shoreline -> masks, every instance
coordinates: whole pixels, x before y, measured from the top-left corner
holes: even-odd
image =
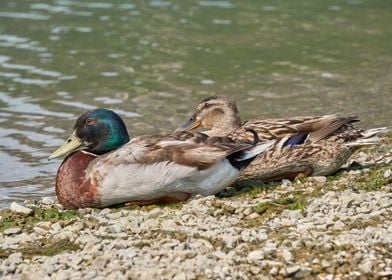
[[[138,207],[121,207],[100,209],[62,210],[53,198],[45,198],[38,202],[28,201],[19,205],[32,210],[21,215],[9,209],[0,210],[0,278],[5,279],[241,279],[282,279],[287,278],[310,279],[372,278],[387,279],[392,276],[392,152],[390,135],[382,145],[357,152],[351,159],[363,167],[340,171],[337,175],[312,177],[291,182],[286,180],[257,187],[247,187],[240,190],[229,189],[217,196],[196,197],[184,203]]]

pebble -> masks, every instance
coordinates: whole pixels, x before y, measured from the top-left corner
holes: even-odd
[[[45,197],[42,199],[42,203],[46,205],[51,205],[55,204],[55,199],[51,197]]]
[[[372,272],[373,262],[370,260],[365,260],[359,264],[358,267],[361,271],[362,272],[367,274],[368,273]]]
[[[20,264],[22,261],[22,253],[18,252],[14,253],[13,253],[9,255],[7,260],[11,263],[18,264]]]
[[[6,235],[11,235],[18,234],[22,232],[22,229],[18,227],[13,227],[11,228],[6,229],[2,232]]]
[[[15,202],[12,202],[10,206],[10,210],[17,213],[28,215],[29,215],[34,211],[31,209],[26,207],[19,204]]]
[[[293,256],[291,252],[288,250],[283,250],[281,253],[282,258],[287,262],[291,262],[293,260]]]
[[[345,226],[345,224],[341,221],[337,221],[333,226],[334,230],[342,230]]]
[[[253,213],[249,215],[248,218],[251,219],[256,219],[260,217],[261,216],[257,213]]]
[[[298,265],[292,265],[294,266],[290,266],[286,268],[286,275],[288,276],[293,274],[299,271],[302,268]]]
[[[48,234],[48,230],[42,228],[38,226],[37,226],[33,228],[33,231],[39,235],[46,235],[47,232]]]
[[[248,259],[253,260],[251,261],[260,260],[264,258],[264,252],[261,250],[257,250],[250,252],[248,255]]]
[[[319,184],[325,184],[327,182],[327,178],[324,176],[313,176],[315,177],[311,177],[312,181],[313,181]]]
[[[321,261],[321,266],[324,268],[330,267],[331,265],[332,264],[328,261],[324,259]]]

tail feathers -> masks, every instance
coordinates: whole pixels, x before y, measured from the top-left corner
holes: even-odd
[[[346,146],[358,147],[363,146],[375,145],[379,143],[382,138],[380,138],[378,134],[382,133],[386,133],[390,130],[386,127],[382,127],[380,128],[376,128],[367,130],[361,133],[362,137],[355,140],[346,144]]]
[[[239,170],[241,170],[250,164],[255,157],[264,152],[265,152],[277,142],[276,140],[272,140],[270,141],[264,142],[263,144],[259,144],[247,150],[241,151],[235,153],[230,155],[228,158],[230,162],[233,166]]]

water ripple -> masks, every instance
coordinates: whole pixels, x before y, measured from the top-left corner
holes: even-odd
[[[75,107],[87,110],[92,110],[97,108],[97,106],[87,104],[79,102],[69,101],[60,100],[56,100],[51,102],[61,104],[66,106]],[[134,112],[130,112],[118,109],[112,109],[115,111],[119,114],[128,117],[137,117],[141,115],[139,114]]]
[[[31,13],[27,13],[9,12],[0,12],[0,17],[10,18],[21,19],[40,20],[46,20],[50,19],[50,16],[39,14]]]
[[[47,48],[40,46],[38,42],[36,41],[28,41],[31,39],[8,34],[1,34],[0,37],[0,46],[6,47],[10,47],[14,48],[32,50],[32,51],[41,52],[46,52]]]
[[[208,7],[227,8],[234,8],[235,6],[234,4],[228,1],[199,1],[199,5],[201,6]]]
[[[60,5],[69,6],[73,6],[85,8],[102,9],[109,9],[113,7],[114,5],[115,4],[104,2],[80,2],[76,1],[60,0],[58,0],[54,1]]]
[[[58,81],[48,80],[37,79],[21,78],[13,78],[15,79],[11,79],[15,82],[28,85],[38,85],[42,86],[51,84],[58,83]]]
[[[53,112],[45,109],[39,105],[30,103],[28,102],[33,98],[29,97],[11,97],[4,92],[0,92],[0,100],[7,105],[4,109],[3,107],[2,110],[13,112],[24,113],[28,113],[34,115],[38,115],[51,116],[63,118],[71,118],[75,116],[69,113],[57,112]]]

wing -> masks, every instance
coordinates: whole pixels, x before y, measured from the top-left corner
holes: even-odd
[[[240,130],[235,131],[228,135],[231,138],[236,141],[245,138],[249,141],[249,136],[244,133],[244,129],[249,128],[255,130],[258,134],[261,141],[269,140],[291,136],[299,134],[306,135],[306,140],[313,142],[317,142],[339,131],[343,127],[351,127],[351,123],[359,121],[357,117],[353,116],[343,117],[339,117],[335,115],[324,115],[326,116],[312,117],[300,117],[285,119],[270,119],[250,121],[245,123]]]
[[[209,137],[201,133],[195,133],[180,131],[173,134],[164,136],[143,136],[135,138],[122,147],[114,151],[99,157],[94,164],[96,168],[107,163],[114,165],[132,164],[151,165],[163,162],[172,162],[181,165],[191,167],[195,167],[200,170],[206,169],[213,165],[224,158],[236,152],[251,148],[252,145],[244,143],[235,143],[230,139],[226,137]]]

